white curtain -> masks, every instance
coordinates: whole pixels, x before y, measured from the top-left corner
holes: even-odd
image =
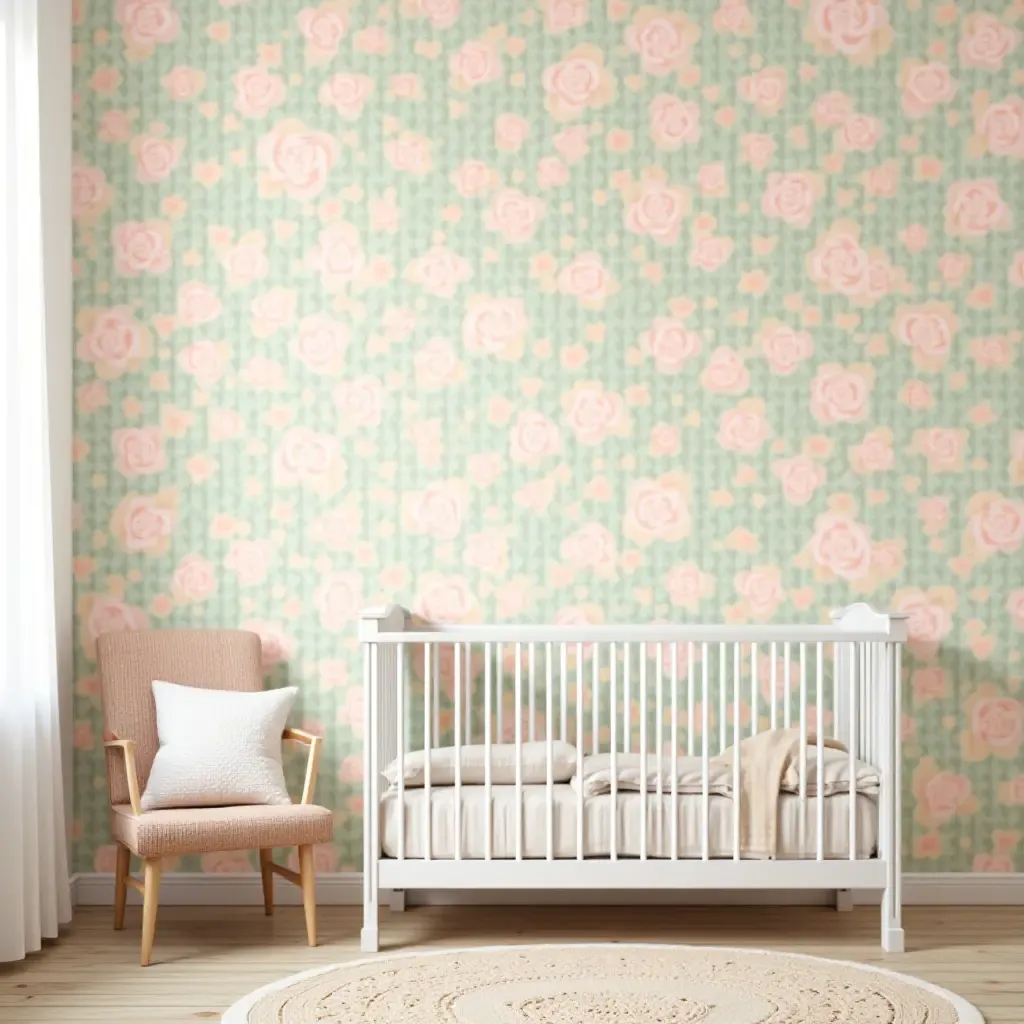
[[[37,949],[71,918],[63,791],[56,593],[63,585],[55,570],[51,471],[66,462],[63,452],[52,462],[49,409],[54,361],[49,285],[53,277],[44,271],[44,172],[40,141],[49,129],[40,119],[39,6],[47,13],[61,5],[38,0],[0,0],[0,373],[0,961],[16,960]],[[63,325],[63,310],[54,316]]]

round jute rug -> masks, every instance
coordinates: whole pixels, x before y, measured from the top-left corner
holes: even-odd
[[[240,1000],[222,1018],[223,1024],[570,1024],[835,1024],[985,1024],[979,1011],[957,995],[917,979],[880,968],[799,955],[747,949],[641,944],[591,944],[494,947],[373,957],[301,973],[265,987]]]

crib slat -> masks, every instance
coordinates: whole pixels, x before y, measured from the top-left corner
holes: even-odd
[[[774,731],[777,727],[777,644],[773,641],[770,645],[770,671],[771,693],[770,728]]]
[[[710,850],[709,830],[710,826],[709,787],[709,697],[708,668],[708,645],[705,641],[702,645],[701,727],[702,745],[702,860],[708,861]]]
[[[465,662],[464,682],[465,694],[464,724],[465,736],[465,743],[468,745],[472,743],[472,666],[471,658],[472,650],[472,642],[467,642],[464,650]]]
[[[534,742],[536,737],[536,706],[535,683],[535,644],[531,641],[528,646],[528,693],[529,713],[528,718],[529,738],[530,742]]]
[[[677,644],[673,641],[670,645],[671,724],[670,731],[671,759],[671,800],[672,810],[671,833],[671,860],[678,860],[679,803],[678,798],[678,661]]]
[[[499,743],[504,742],[503,715],[503,645],[498,641],[495,645],[495,669],[496,675],[495,679],[496,699],[496,729],[495,734]]]
[[[493,829],[492,822],[492,768],[491,701],[492,645],[488,642],[485,646],[484,715],[485,771],[485,809],[484,836],[485,860],[489,862],[492,858]]]
[[[849,699],[850,728],[849,733],[849,762],[848,766],[850,783],[849,802],[849,860],[857,860],[857,800],[856,755],[858,747],[858,717],[856,713],[858,705],[858,665],[861,670],[861,678],[864,674],[866,657],[866,645],[851,643],[851,671]],[[859,662],[856,656],[858,646],[860,655]]]
[[[823,643],[816,644],[817,708],[816,747],[817,799],[817,820],[816,857],[819,861],[824,859],[824,737],[825,730],[824,715],[824,702]]]
[[[424,841],[424,860],[432,860],[431,818],[431,753],[433,737],[431,733],[432,677],[433,645],[426,643],[424,651],[424,748],[426,753],[424,767],[424,809],[423,813]]]
[[[740,751],[741,735],[741,714],[740,710],[741,688],[741,643],[733,643],[733,691],[734,697],[733,720],[733,859],[739,862],[741,855],[740,841],[741,837],[741,755]]]
[[[799,646],[800,670],[799,714],[800,728],[800,785],[799,848],[802,856],[806,850],[807,802],[807,689],[806,666],[806,643],[801,642]]]
[[[629,753],[631,745],[631,647],[629,642],[624,642],[623,648],[624,691],[623,704],[623,753]]]
[[[617,722],[618,718],[617,697],[617,672],[616,643],[612,642],[609,646],[610,674],[610,699],[611,703],[610,724],[610,761],[611,781],[610,804],[610,860],[617,860],[617,806],[618,802],[617,767]]]
[[[657,797],[656,805],[658,845],[663,848],[664,832],[663,781],[663,728],[664,708],[663,685],[663,643],[659,642],[656,645],[656,664],[655,668],[656,684],[656,746],[658,770],[656,779]]]
[[[514,706],[515,783],[516,814],[515,823],[515,838],[516,860],[520,862],[523,858],[523,795],[522,772],[522,644],[516,641],[515,648]]]
[[[398,752],[398,843],[398,860],[405,860],[405,784],[404,773],[405,719],[404,713],[406,684],[405,661],[405,643],[398,643],[396,652],[397,656],[398,680],[396,699],[396,720],[395,724]]]
[[[567,696],[567,653],[566,646],[563,642],[560,646],[560,741],[565,742],[567,738],[568,701]]]
[[[582,861],[584,857],[583,843],[584,839],[583,763],[584,728],[583,707],[583,643],[576,643],[576,722],[577,732],[576,736],[577,758],[576,776],[577,782],[577,860]]]
[[[647,859],[647,712],[647,642],[642,642],[640,646],[640,746],[641,801],[640,806],[640,860]]]
[[[694,656],[694,642],[688,642],[687,665],[687,756],[692,757],[694,753],[694,744],[695,686],[694,675],[695,671]]]
[[[722,753],[728,748],[727,735],[728,722],[727,707],[727,645],[722,641],[719,645],[719,743],[718,754]]]
[[[554,825],[553,758],[553,689],[554,685],[553,674],[553,648],[550,642],[545,644],[545,664],[546,672],[545,701],[546,777],[546,856],[549,861],[554,859],[553,831]]]
[[[461,796],[462,788],[461,747],[463,703],[462,682],[463,655],[461,643],[456,642],[454,646],[454,678],[455,712],[454,720],[455,754],[454,824],[455,838],[455,860],[462,860],[462,817]]]
[[[591,754],[596,756],[599,752],[600,706],[599,670],[600,660],[599,656],[601,644],[595,642],[591,647],[592,666],[591,681],[592,711],[592,741]]]
[[[758,664],[757,660],[758,650],[758,643],[751,643],[751,700],[750,711],[751,715],[750,732],[751,737],[756,736],[759,730],[759,702],[758,679]]]
[[[791,725],[791,645],[789,641],[784,642],[784,683],[785,689],[783,710],[784,716],[784,727],[788,729]]]

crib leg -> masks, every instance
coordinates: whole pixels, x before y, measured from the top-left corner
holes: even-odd
[[[835,909],[839,912],[847,912],[852,911],[854,906],[853,893],[851,889],[838,889],[835,893]]]
[[[364,921],[360,938],[361,951],[365,953],[379,953],[379,896],[375,890],[372,895],[367,894],[364,900]]]
[[[881,943],[883,950],[887,953],[903,953],[905,949],[905,943],[904,930],[902,926],[900,905],[891,886],[884,891],[882,901],[881,926]]]
[[[389,908],[392,913],[400,913],[405,911],[406,907],[406,894],[404,889],[391,889],[389,897]]]

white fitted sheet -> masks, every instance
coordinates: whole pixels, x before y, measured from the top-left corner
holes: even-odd
[[[800,797],[782,793],[779,802],[778,858],[783,859],[816,859],[818,799],[808,797],[804,841],[800,843]],[[516,859],[516,809],[515,786],[492,786],[492,859]],[[462,786],[461,797],[461,854],[464,859],[485,858],[485,786]],[[547,858],[547,806],[545,785],[523,786],[523,856],[527,859]],[[577,857],[577,792],[569,785],[553,786],[553,856],[559,860]],[[455,858],[455,787],[440,787],[431,790],[431,856],[437,859]],[[588,797],[583,806],[584,831],[584,857],[608,857],[611,850],[612,795]],[[849,859],[850,796],[846,793],[824,797],[824,855],[826,859]],[[647,857],[662,859],[671,858],[672,795],[649,793],[647,797]],[[641,793],[618,793],[615,814],[618,856],[640,856]],[[702,858],[702,795],[678,795],[678,857]],[[710,857],[733,858],[733,803],[730,796],[710,796],[709,805]],[[425,789],[405,790],[405,857],[412,859],[425,858]],[[857,858],[873,857],[877,844],[878,813],[876,796],[857,793],[856,802]],[[399,856],[399,801],[397,791],[388,791],[381,799],[381,844],[385,857]]]

